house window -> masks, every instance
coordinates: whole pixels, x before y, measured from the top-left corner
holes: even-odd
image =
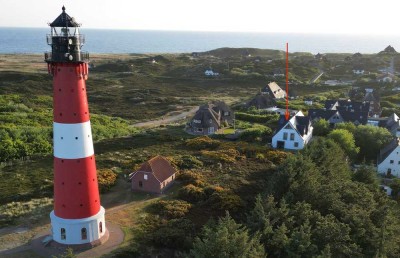
[[[203,132],[203,128],[197,128],[197,132]]]
[[[209,127],[208,129],[208,133],[211,134],[215,132],[215,131],[214,127]]]
[[[101,234],[103,231],[103,229],[102,222],[99,222],[99,230]]]
[[[66,232],[65,228],[61,228],[61,240],[65,240],[66,238]]]
[[[394,160],[390,160],[390,164],[393,164],[394,162]]]
[[[148,180],[148,175],[144,174],[144,180]]]
[[[224,116],[229,116],[231,114],[228,112],[224,112]]]
[[[283,140],[287,140],[288,138],[288,133],[286,132],[284,132],[283,136]]]
[[[139,187],[142,188],[143,186],[143,185],[142,181],[139,181]]]
[[[400,161],[398,161],[398,165],[400,165]]]
[[[81,231],[81,238],[82,240],[86,240],[87,238],[87,229],[86,228],[82,228]]]
[[[294,142],[294,147],[298,147],[299,145],[299,143],[298,142]]]
[[[290,136],[290,140],[293,141],[294,139],[294,135],[295,137],[294,133],[291,133]]]

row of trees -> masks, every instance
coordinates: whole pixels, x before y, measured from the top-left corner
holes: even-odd
[[[228,215],[216,223],[206,224],[203,228],[202,232],[195,240],[190,254],[195,257],[210,257],[215,253],[219,257],[232,257],[233,252],[244,254],[240,257],[263,257],[267,251],[269,257],[400,257],[400,223],[398,205],[379,190],[375,171],[367,167],[363,167],[353,174],[346,161],[346,155],[342,147],[335,143],[332,139],[318,138],[299,154],[289,156],[271,175],[266,178],[269,184],[265,192],[257,197],[253,209],[247,212],[246,219],[242,224],[238,224]]]
[[[314,124],[314,129],[313,134],[316,136],[326,136],[339,144],[344,150],[347,155],[354,161],[363,161],[370,162],[375,161],[380,150],[394,138],[386,128],[363,125],[356,126],[352,123],[349,122],[345,123],[340,123],[336,125],[335,129],[332,129],[327,120],[321,119]]]

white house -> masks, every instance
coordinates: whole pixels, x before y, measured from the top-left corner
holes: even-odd
[[[365,70],[361,68],[355,68],[354,70],[353,68],[353,73],[357,75],[363,75],[365,72]]]
[[[214,70],[209,69],[204,72],[205,76],[219,76],[219,73],[212,71]]]
[[[307,143],[311,140],[313,128],[311,125],[310,117],[306,116],[300,111],[288,120],[285,119],[285,116],[281,116],[279,123],[279,128],[275,134],[272,139],[272,147],[292,150],[300,150],[304,148]]]
[[[309,106],[313,105],[313,100],[308,98],[306,99],[304,99],[304,103],[307,105],[311,105]]]
[[[377,163],[378,163],[377,167],[378,173],[385,174],[389,174],[393,175],[397,177],[400,177],[400,144],[399,138],[395,138],[397,139],[392,140],[389,144],[382,149],[380,150],[380,154],[379,154]]]

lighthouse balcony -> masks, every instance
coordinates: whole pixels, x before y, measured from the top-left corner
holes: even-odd
[[[67,53],[57,52],[46,52],[44,53],[45,61],[48,62],[89,62],[89,52],[77,51],[71,51],[70,53],[66,52]]]

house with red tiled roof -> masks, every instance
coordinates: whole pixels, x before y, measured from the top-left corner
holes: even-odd
[[[152,193],[156,193],[161,194],[166,188],[172,184],[175,179],[177,172],[167,159],[161,156],[157,156],[143,163],[140,168],[136,171],[132,173],[131,180],[131,187],[132,191],[140,191]]]

